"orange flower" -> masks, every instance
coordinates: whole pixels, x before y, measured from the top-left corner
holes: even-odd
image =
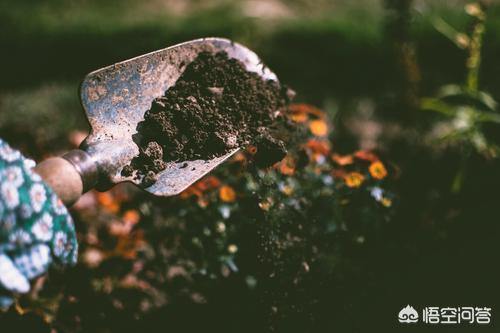
[[[135,259],[138,251],[144,245],[143,234],[143,230],[138,230],[131,233],[124,237],[118,237],[117,242],[115,247],[110,254],[121,257],[127,259]]]
[[[328,133],[328,126],[324,120],[320,119],[316,120],[312,120],[309,124],[309,128],[312,134],[316,136],[326,136]]]
[[[332,160],[337,164],[341,166],[345,166],[348,165],[353,164],[354,160],[352,155],[343,155],[333,154],[332,156]]]
[[[347,174],[345,170],[343,169],[335,169],[330,173],[336,178],[344,178]]]
[[[255,146],[250,146],[247,148],[247,152],[251,155],[255,155],[257,152],[257,147]]]
[[[356,158],[369,161],[372,162],[379,160],[379,158],[374,154],[368,151],[358,151],[353,154]]]
[[[184,200],[189,198],[194,195],[195,196],[199,197],[203,194],[193,185],[192,185],[182,192],[180,194],[180,198]]]
[[[217,177],[213,176],[208,176],[197,182],[195,185],[199,190],[203,192],[214,189],[220,186],[220,181]]]
[[[351,188],[356,188],[360,187],[364,180],[364,176],[361,174],[357,172],[351,172],[344,176],[344,180],[347,186]]]
[[[307,121],[308,119],[308,115],[305,113],[293,113],[290,117],[292,121],[299,123],[303,123]]]
[[[237,152],[234,156],[233,154],[232,161],[237,162],[245,162],[246,160],[245,154],[244,154],[240,151],[241,152]]]
[[[289,106],[288,111],[292,113],[293,115],[302,114],[306,115],[309,114],[313,115],[318,118],[320,118],[324,117],[324,112],[317,108],[313,106],[307,104],[303,104],[297,103],[298,104],[293,104]]]
[[[290,176],[294,174],[295,170],[295,163],[293,159],[291,157],[287,156],[283,159],[283,160],[278,163],[277,162],[277,167],[281,174],[282,173],[284,175]]]
[[[223,185],[219,190],[219,198],[224,202],[231,202],[235,201],[236,197],[236,193],[233,188],[227,185]]]
[[[130,210],[125,211],[122,218],[125,223],[128,224],[134,225],[138,223],[140,219],[140,215],[137,210],[130,209]]]
[[[110,234],[115,236],[118,237],[126,237],[131,231],[133,226],[132,224],[124,223],[118,220],[113,220],[107,225]]]
[[[108,191],[109,192],[96,192],[96,197],[97,201],[99,204],[101,206],[106,210],[112,213],[117,213],[120,209],[120,205],[119,203],[113,195]]]
[[[383,163],[379,161],[378,161],[371,163],[371,165],[369,167],[369,171],[372,177],[376,179],[380,180],[386,177],[387,175],[387,171]]]
[[[180,194],[181,199],[187,199],[195,194],[198,198],[202,196],[204,192],[215,189],[220,185],[220,181],[217,177],[213,176],[207,176],[189,187]]]
[[[314,153],[320,154],[323,155],[327,155],[330,151],[331,148],[329,142],[325,141],[322,141],[314,139],[310,139],[305,145],[305,147],[312,151]]]
[[[110,193],[111,192],[96,192],[95,195],[96,193],[97,202],[101,205],[105,207],[113,204],[114,199]]]

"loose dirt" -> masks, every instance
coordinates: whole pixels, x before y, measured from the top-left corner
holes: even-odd
[[[216,54],[200,53],[196,59],[188,65],[174,86],[168,89],[163,96],[155,99],[150,109],[145,113],[144,120],[137,125],[138,133],[134,135],[134,140],[138,146],[140,152],[122,172],[124,176],[134,176],[142,180],[142,184],[146,186],[154,183],[157,174],[167,167],[168,162],[180,162],[201,159],[211,159],[225,154],[236,148],[251,145],[257,146],[256,162],[263,166],[271,165],[283,158],[286,152],[284,142],[273,135],[275,124],[284,119],[286,108],[290,101],[288,89],[273,80],[264,80],[256,73],[247,71],[242,63],[235,59],[230,59],[224,51]]]

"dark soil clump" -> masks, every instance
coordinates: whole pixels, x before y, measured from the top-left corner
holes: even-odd
[[[284,143],[273,135],[273,129],[277,123],[283,120],[285,111],[289,101],[286,88],[272,80],[264,80],[256,73],[248,72],[243,64],[237,60],[228,58],[225,52],[214,54],[200,53],[196,59],[186,67],[184,72],[173,87],[169,88],[162,97],[156,98],[152,103],[151,109],[146,112],[143,121],[139,123],[134,140],[141,151],[121,173],[125,176],[134,175],[142,180],[144,186],[154,182],[156,174],[165,169],[168,162],[178,162],[201,159],[209,159],[223,155],[235,148],[253,144],[257,146],[258,164],[262,166],[272,164],[282,159],[286,151]]]

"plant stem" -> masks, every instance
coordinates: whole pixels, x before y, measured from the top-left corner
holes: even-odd
[[[460,193],[462,188],[463,182],[464,181],[467,170],[467,161],[468,161],[471,154],[471,153],[469,149],[467,149],[462,155],[462,156],[459,168],[452,182],[451,191],[452,193],[456,194]]]
[[[469,5],[479,9],[479,12],[470,13],[475,19],[472,26],[472,30],[470,44],[468,49],[469,53],[466,63],[467,71],[467,80],[466,84],[467,88],[472,94],[476,94],[478,91],[479,72],[481,63],[481,51],[482,41],[485,30],[485,19],[486,17],[484,7],[478,1]]]

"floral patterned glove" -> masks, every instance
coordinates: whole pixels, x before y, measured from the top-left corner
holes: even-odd
[[[75,264],[77,259],[77,245],[73,221],[66,208],[56,195],[32,169],[35,165],[34,161],[27,159],[0,139],[0,308],[6,308],[12,304],[14,295],[20,293],[27,293],[30,289],[29,281],[45,273],[51,264]]]

